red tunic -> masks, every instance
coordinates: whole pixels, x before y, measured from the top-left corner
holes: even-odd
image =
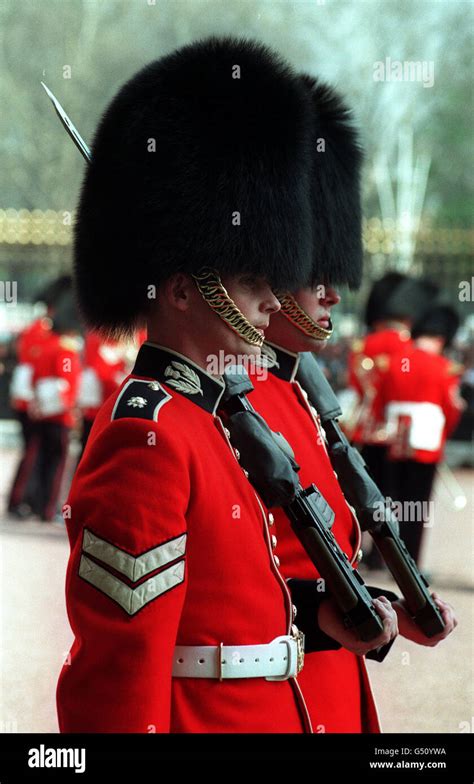
[[[215,413],[225,386],[176,352],[147,343],[140,349],[134,371],[98,413],[64,509],[71,549],[66,588],[68,614],[75,637],[70,660],[62,669],[57,694],[59,725],[62,732],[303,732],[309,729],[308,715],[296,679],[269,681],[262,677],[231,680],[171,677],[174,645],[261,645],[289,632],[292,621],[291,598],[273,556],[267,513],[250,485],[229,442],[221,420]],[[144,592],[132,590],[120,573],[121,561],[142,563]],[[141,556],[162,551],[173,541],[180,543],[170,565],[158,572]],[[126,612],[120,596],[139,604]],[[103,565],[111,551],[117,571]],[[91,539],[96,558],[89,557]]]
[[[380,395],[380,387],[384,373],[387,369],[390,356],[397,353],[412,344],[409,331],[405,328],[392,327],[368,334],[364,339],[357,339],[354,343],[349,358],[349,380],[351,385],[357,392],[359,399],[355,416],[355,423],[349,427],[348,437],[357,444],[365,444],[382,445],[387,443],[387,438]]]
[[[464,368],[441,355],[429,353],[412,342],[390,358],[390,363],[381,381],[379,390],[380,404],[385,417],[387,431],[391,445],[389,453],[390,459],[412,459],[422,463],[438,463],[442,458],[447,437],[455,428],[461,415],[464,405],[459,393],[460,374]]]
[[[105,340],[98,333],[89,332],[85,339],[84,364],[81,375],[78,399],[78,404],[82,411],[85,418],[93,420],[104,402],[119,387],[126,375],[126,361],[123,349],[119,341]]]
[[[17,340],[17,364],[13,371],[10,389],[11,404],[14,409],[20,411],[26,411],[29,403],[33,398],[32,380],[35,364],[40,358],[44,347],[50,338],[52,321],[47,316],[37,319],[22,331]]]
[[[296,461],[300,466],[300,482],[304,488],[314,482],[335,512],[335,518],[332,530],[340,546],[353,562],[360,548],[360,528],[346,502],[330,462],[325,446],[324,435],[301,387],[294,379],[297,369],[298,356],[271,344],[278,366],[272,367],[265,381],[260,374],[251,374],[254,390],[249,396],[249,400],[274,431],[281,432],[293,449]],[[379,724],[363,658],[342,648],[338,650],[306,653],[305,666],[298,679],[303,690],[315,732],[379,732]],[[289,521],[283,510],[274,510],[278,539],[276,551],[280,559],[282,571],[287,578],[316,579],[319,575],[290,526]]]
[[[40,353],[35,362],[32,380],[34,395],[38,418],[72,427],[76,424],[73,410],[76,405],[81,365],[80,352],[82,345],[81,339],[60,335],[52,331],[48,339],[43,344]]]

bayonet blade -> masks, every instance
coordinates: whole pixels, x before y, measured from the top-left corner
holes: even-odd
[[[91,161],[91,152],[88,146],[83,139],[57,99],[45,84],[43,81],[41,83],[51,101],[60,120],[65,129],[81,153],[88,163]]]

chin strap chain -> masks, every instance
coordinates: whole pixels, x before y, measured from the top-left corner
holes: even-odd
[[[281,306],[281,313],[295,326],[306,335],[314,339],[322,341],[327,340],[331,337],[333,331],[332,326],[329,330],[322,327],[314,321],[298,303],[290,293],[284,292],[274,292],[280,302]]]
[[[263,345],[264,337],[246,318],[229,295],[223,284],[217,271],[211,268],[203,268],[197,273],[192,276],[201,295],[206,302],[233,331],[250,345],[259,347]]]

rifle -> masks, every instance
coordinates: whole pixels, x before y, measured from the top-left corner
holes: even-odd
[[[233,445],[239,450],[241,463],[246,469],[250,481],[268,508],[281,506],[289,518],[293,530],[328,587],[334,600],[341,612],[346,626],[354,629],[361,640],[368,641],[378,636],[383,630],[383,624],[374,606],[372,598],[361,576],[352,566],[347,556],[340,547],[331,531],[335,513],[314,484],[303,490],[296,473],[299,469],[290,446],[281,434],[272,432],[264,420],[252,407],[246,396],[254,388],[243,367],[227,368],[224,376],[226,387],[221,403],[226,427],[230,430]]]
[[[429,638],[443,631],[445,625],[441,615],[429,592],[429,583],[420,571],[399,535],[398,521],[392,507],[392,500],[384,498],[379,488],[372,478],[362,457],[356,448],[351,445],[337,422],[342,413],[337,398],[313,355],[308,352],[301,353],[296,379],[307,394],[310,402],[318,412],[326,434],[329,456],[347,500],[355,510],[362,529],[369,532],[405,598],[407,609],[418,626]]]

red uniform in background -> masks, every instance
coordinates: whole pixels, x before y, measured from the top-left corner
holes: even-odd
[[[68,451],[70,430],[76,423],[75,408],[76,404],[81,364],[80,353],[83,341],[79,338],[62,335],[52,331],[49,338],[45,343],[35,365],[32,381],[34,396],[32,408],[36,424],[38,439],[37,478],[38,482],[32,506],[34,512],[47,521],[54,519],[56,514],[59,495]]]
[[[437,463],[442,459],[446,440],[459,421],[464,405],[459,393],[460,380],[463,370],[462,366],[439,354],[432,354],[422,349],[415,343],[411,343],[391,358],[387,370],[383,376],[380,386],[380,404],[382,408],[391,445],[388,453],[390,460],[405,459],[412,459],[422,463]]]
[[[298,356],[272,344],[265,343],[265,357],[271,357],[267,380],[262,380],[261,370],[250,375],[254,388],[248,400],[263,417],[272,430],[282,433],[294,451],[296,461],[300,466],[299,478],[303,487],[315,484],[335,513],[332,531],[342,549],[354,564],[359,552],[361,536],[359,525],[346,502],[327,454],[324,438],[315,410],[310,407],[306,393],[294,379],[298,365]],[[359,657],[332,641],[334,650],[317,651],[306,654],[304,668],[299,678],[315,731],[330,732],[379,732],[378,718],[363,657]],[[278,540],[276,549],[286,578],[317,579],[319,574],[292,530],[287,516],[281,509],[274,510]]]
[[[81,374],[78,395],[78,406],[81,410],[83,415],[82,430],[82,453],[87,441],[94,419],[103,403],[120,385],[127,374],[127,364],[122,343],[120,341],[106,340],[96,332],[88,332],[85,339],[83,368]]]
[[[16,346],[17,356],[17,363],[13,371],[10,390],[11,407],[18,411],[26,411],[33,396],[32,380],[35,364],[41,354],[43,348],[47,343],[51,335],[52,320],[48,317],[40,317],[22,331],[18,337]]]
[[[415,341],[391,358],[379,388],[380,404],[384,413],[390,445],[387,464],[387,492],[393,500],[403,504],[412,503],[426,504],[430,500],[437,464],[442,460],[446,439],[456,426],[465,405],[459,395],[459,387],[462,368],[442,355],[426,352]],[[400,513],[400,533],[415,560],[419,561],[424,523],[428,523],[429,511],[424,505],[419,510],[404,505]]]
[[[359,398],[357,413],[351,431],[348,435],[355,444],[362,445],[386,445],[387,437],[380,395],[380,386],[391,356],[398,353],[411,344],[410,334],[408,329],[400,325],[370,333],[365,338],[354,341],[349,358],[349,380],[352,387],[357,391]]]
[[[11,513],[16,513],[22,505],[31,501],[31,495],[34,494],[37,481],[35,474],[35,469],[38,450],[38,441],[36,431],[36,421],[32,420],[28,412],[28,408],[32,401],[34,396],[32,381],[36,364],[40,359],[45,346],[50,338],[52,322],[49,317],[43,317],[36,320],[22,331],[18,337],[16,345],[17,363],[13,371],[10,387],[10,404],[20,423],[23,440],[23,453],[17,468],[10,492],[7,509]]]

